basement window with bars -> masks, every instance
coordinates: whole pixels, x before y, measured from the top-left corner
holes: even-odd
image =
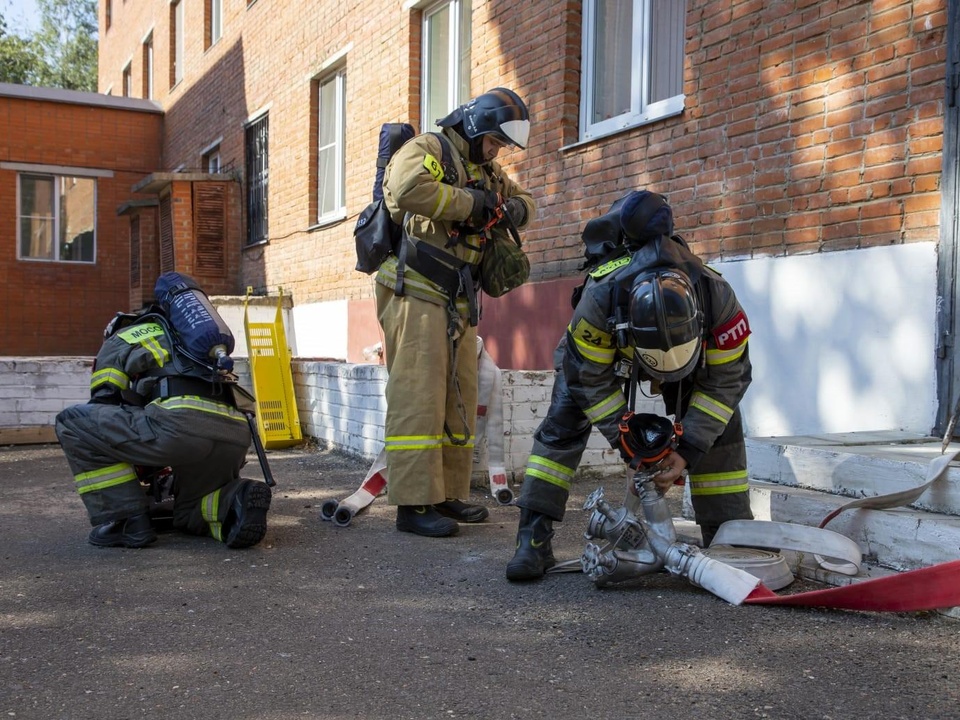
[[[580,140],[586,141],[675,115],[684,111],[683,77],[686,0],[585,0],[583,21],[582,76],[580,125]]]
[[[90,178],[33,173],[18,173],[18,215],[17,234],[18,259],[66,262],[95,262],[96,250],[96,179]]]
[[[269,166],[268,140],[269,136],[268,115],[265,114],[247,125],[245,132],[245,143],[247,235],[246,240],[248,246],[268,241],[268,200]]]

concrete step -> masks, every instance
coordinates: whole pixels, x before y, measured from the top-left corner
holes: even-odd
[[[937,438],[893,432],[748,439],[748,463],[751,479],[835,494],[850,499],[890,494],[915,488],[925,483],[929,463],[941,454],[941,441]],[[936,482],[911,505],[914,509],[950,515],[960,515],[960,462],[953,462],[948,469],[946,477]]]
[[[913,489],[926,484],[929,463],[941,455],[941,439],[895,432],[879,432],[748,439],[748,464],[751,480],[751,501],[756,518],[817,526],[833,511],[857,498],[871,497]],[[848,509],[829,522],[827,528],[850,538],[859,544],[867,562],[896,570],[916,569],[960,558],[960,462],[950,463],[946,474],[934,483],[910,506],[878,510]]]
[[[909,508],[895,508],[883,510],[850,509],[841,513],[827,524],[826,528],[852,539],[859,545],[867,562],[896,570],[911,570],[960,559],[960,517]],[[845,504],[850,499],[823,492],[759,481],[751,481],[751,505],[756,519],[792,523],[817,527],[828,514]]]
[[[891,431],[883,432],[747,439],[748,463],[751,480],[751,504],[756,518],[817,527],[833,511],[857,498],[872,497],[915,489],[927,483],[929,463],[942,455],[940,438]],[[847,509],[831,520],[825,528],[853,539],[863,551],[864,561],[859,576],[851,577],[824,570],[811,557],[801,557],[797,575],[835,586],[860,582],[892,573],[926,567],[960,559],[960,462],[953,461],[945,473],[909,506],[879,510]],[[960,620],[960,608],[942,609],[940,613]],[[959,448],[955,442],[947,450]]]

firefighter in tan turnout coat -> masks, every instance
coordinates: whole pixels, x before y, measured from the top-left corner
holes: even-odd
[[[386,169],[383,184],[384,198],[393,219],[404,226],[406,236],[398,252],[387,257],[376,275],[376,299],[387,367],[385,439],[389,503],[398,506],[397,529],[436,538],[457,533],[458,522],[480,522],[488,516],[486,508],[462,502],[469,494],[477,397],[476,323],[478,319],[477,280],[482,251],[481,236],[495,222],[525,226],[535,214],[532,196],[510,179],[494,159],[505,146],[526,147],[529,129],[528,111],[522,100],[509,89],[496,88],[464,104],[438,122],[442,132],[417,135],[396,152]]]

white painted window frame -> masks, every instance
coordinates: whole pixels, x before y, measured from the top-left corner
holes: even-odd
[[[112,171],[100,171],[82,168],[14,163],[0,163],[0,169],[17,171],[16,200],[16,260],[27,262],[54,262],[85,265],[95,265],[97,261],[98,240],[97,235],[97,202],[99,190],[98,178],[113,177]],[[60,250],[59,237],[62,218],[59,208],[61,195],[59,179],[64,177],[88,179],[94,181],[92,204],[93,218],[93,260],[64,260],[59,258]],[[53,227],[52,231],[54,258],[45,258],[22,255],[21,218],[22,220],[21,189],[22,178],[23,174],[37,176],[48,176],[54,180],[53,216]]]
[[[465,0],[443,0],[424,6],[422,14],[421,85],[422,90],[420,113],[424,132],[433,129],[434,123],[438,118],[430,117],[429,102],[433,89],[430,80],[430,72],[433,62],[428,41],[430,23],[435,21],[435,17],[444,7],[450,10],[448,31],[449,41],[447,52],[451,62],[451,71],[447,75],[445,89],[450,100],[448,112],[470,99],[462,96],[461,86],[465,83],[469,88],[470,80],[470,67],[463,67],[461,63],[463,28],[463,5]]]
[[[681,85],[679,94],[653,103],[648,102],[651,65],[651,43],[652,13],[658,0],[619,0],[633,3],[633,38],[631,56],[631,104],[628,112],[597,122],[591,121],[596,89],[593,82],[595,62],[597,0],[584,0],[583,7],[580,127],[580,141],[587,141],[680,114],[684,108],[684,96]],[[682,58],[684,50],[684,38],[681,32],[678,50]]]
[[[346,107],[346,65],[342,64],[318,79],[316,86],[317,98],[317,164],[316,177],[317,199],[317,224],[323,224],[343,219],[346,215],[345,181],[346,167],[345,157]],[[320,145],[320,118],[322,114],[322,89],[334,82],[334,99],[336,104],[334,111],[336,124],[333,141],[324,145]],[[333,178],[320,176],[320,153],[331,148],[334,155]],[[324,211],[321,207],[321,200],[324,195],[324,190],[327,182],[334,182],[334,206]]]

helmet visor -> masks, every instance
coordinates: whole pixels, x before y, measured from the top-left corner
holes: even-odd
[[[496,134],[501,136],[512,144],[522,149],[526,149],[528,141],[530,125],[529,120],[521,120],[509,120],[500,124],[500,132]]]
[[[699,338],[694,338],[687,342],[667,349],[636,347],[635,352],[635,359],[640,362],[645,372],[654,379],[664,382],[674,382],[681,379],[689,374],[699,358],[701,342]]]

